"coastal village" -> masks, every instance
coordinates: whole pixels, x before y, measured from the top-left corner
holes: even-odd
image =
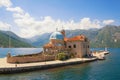
[[[91,52],[90,49],[89,40],[86,36],[81,34],[76,36],[74,36],[70,38],[66,37],[66,34],[64,29],[60,30],[62,31],[56,31],[52,33],[50,37],[49,42],[44,45],[43,47],[43,51],[38,53],[29,54],[21,55],[12,56],[11,53],[8,53],[6,58],[2,58],[0,61],[0,63],[3,63],[4,61],[4,64],[0,66],[0,73],[5,73],[22,72],[34,70],[41,69],[45,69],[57,67],[69,65],[74,64],[79,64],[81,63],[94,61],[100,59],[105,59],[105,56],[103,56],[109,52],[107,51],[95,52]]]

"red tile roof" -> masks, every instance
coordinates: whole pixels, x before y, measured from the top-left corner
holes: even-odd
[[[49,48],[50,48],[54,47],[54,45],[49,43],[48,43],[43,46]]]
[[[79,36],[75,36],[71,38],[64,38],[64,41],[84,41],[86,37],[83,35],[77,35]]]

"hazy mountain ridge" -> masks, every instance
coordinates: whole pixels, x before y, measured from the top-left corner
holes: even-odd
[[[39,36],[39,35],[31,38],[30,41],[31,39],[31,45],[38,47],[41,47],[45,44],[49,42],[49,38],[51,34],[52,33],[45,33],[43,34]]]
[[[85,35],[91,40],[95,38],[95,37],[98,33],[98,29],[82,30],[78,29],[80,30],[66,30],[66,36],[69,37],[75,36],[80,34],[84,34]],[[33,38],[36,40],[32,41],[31,40],[31,44],[34,46],[38,47],[42,47],[44,44],[49,42],[49,38],[51,34],[52,33],[44,33],[44,34],[37,36],[36,36],[30,39],[33,40]]]
[[[66,36],[69,37],[75,36],[80,34],[84,34],[85,35],[90,39],[90,43],[91,47],[106,47],[104,46],[109,47],[120,47],[120,26],[118,26],[108,25],[100,29],[95,29],[83,30],[77,29],[79,30],[66,30]],[[42,46],[46,43],[49,42],[49,38],[51,33],[47,33],[43,34],[39,36],[36,37],[38,37],[36,41],[31,43],[33,45],[38,47]]]
[[[75,30],[66,30],[66,36],[69,37],[70,37],[82,34],[86,35],[89,38],[90,42],[90,46],[93,47],[106,47],[104,46],[109,47],[120,47],[120,26],[116,26],[108,25],[100,29],[95,29],[83,30],[79,29]],[[11,46],[14,47],[30,47],[34,46],[37,47],[41,47],[45,44],[49,42],[49,38],[51,34],[52,33],[43,33],[45,34],[35,36],[29,39],[22,38],[18,36],[14,33],[9,31],[0,31],[0,47],[8,47],[9,45],[9,34],[11,38]]]

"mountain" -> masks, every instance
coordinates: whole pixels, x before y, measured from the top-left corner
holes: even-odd
[[[14,33],[10,31],[0,31],[0,47],[9,47],[9,36],[10,36],[10,40],[11,44],[10,46],[13,47],[32,47],[32,45],[28,43],[27,44],[27,40],[23,38],[21,38]]]
[[[90,38],[91,40],[94,39],[98,32],[96,31],[99,29],[92,29],[90,30],[66,30],[66,36],[69,37],[75,36],[81,34],[83,34]],[[31,41],[31,45],[38,47],[42,47],[44,44],[49,42],[49,38],[51,34],[52,33],[44,33],[44,34],[36,36],[30,39]]]
[[[110,48],[115,47],[120,47],[120,26],[114,26],[108,25],[102,28],[103,29],[98,30],[98,33],[92,41],[91,39],[91,46],[94,47],[112,47]]]
[[[49,38],[51,34],[52,33],[45,33],[39,36],[32,37],[30,40],[31,40],[31,45],[38,47],[40,47],[44,45],[44,44],[49,42]]]
[[[120,26],[108,25],[100,29],[95,29],[83,30],[77,29],[79,30],[66,30],[66,36],[69,37],[75,36],[80,34],[84,34],[85,35],[89,38],[91,47],[97,48],[98,47],[120,47]],[[51,34],[52,33],[46,33],[38,36],[36,36],[30,39],[34,41],[31,42],[31,44],[38,47],[42,47],[44,44],[49,42],[49,38]]]

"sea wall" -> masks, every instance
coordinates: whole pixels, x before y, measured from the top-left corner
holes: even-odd
[[[0,74],[5,74],[14,73],[18,73],[30,71],[41,70],[53,68],[58,67],[65,66],[69,65],[78,64],[89,62],[97,60],[96,58],[90,58],[92,59],[82,60],[76,60],[75,58],[75,61],[68,61],[70,62],[66,61],[63,61],[55,63],[49,64],[47,63],[43,65],[39,64],[40,65],[31,66],[17,67],[10,67],[6,68],[8,67],[4,68],[0,68]]]
[[[18,63],[16,64],[21,63],[26,63],[37,62],[48,61],[55,60],[55,56],[53,55],[49,55],[43,56],[45,55],[39,55],[35,56],[21,56],[23,57],[19,56],[15,56],[7,57],[7,62],[10,63]]]

